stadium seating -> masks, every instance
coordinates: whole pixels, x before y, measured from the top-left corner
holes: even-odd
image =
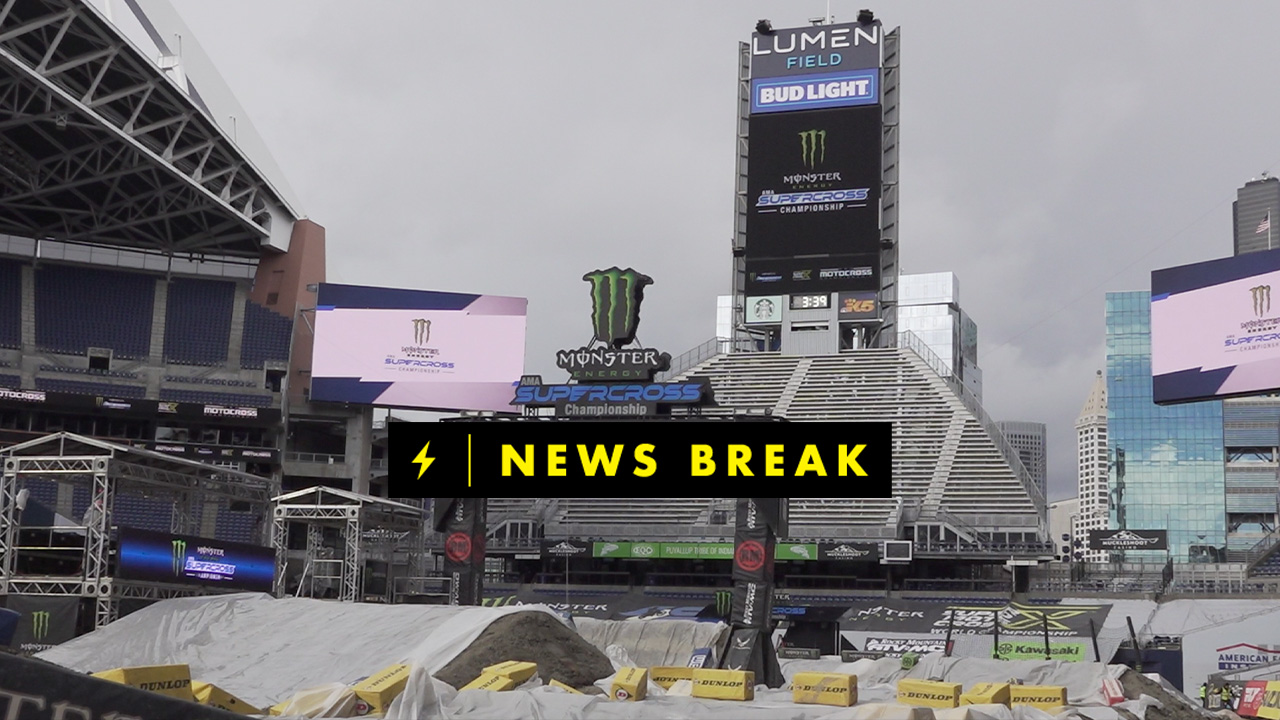
[[[21,388],[21,376],[4,374],[6,375],[0,375],[0,387],[15,388]]]
[[[89,347],[111,348],[117,358],[144,359],[149,356],[155,283],[154,276],[75,266],[45,265],[36,270],[35,279],[36,344],[40,350],[68,354],[85,354]]]
[[[254,388],[259,387],[261,383],[248,380],[206,377],[206,378],[183,376],[174,376],[166,375],[163,381],[168,382],[191,384],[215,385],[227,387],[239,387]]]
[[[162,388],[160,392],[160,400],[165,401],[219,405],[255,407],[270,407],[274,401],[271,395],[261,395],[199,391],[168,388]]]
[[[565,524],[696,524],[700,519],[704,523],[713,498],[562,498],[560,502],[556,521]]]
[[[132,372],[126,372],[83,367],[58,366],[42,364],[38,367],[41,372],[56,372],[63,373],[127,379],[139,379],[139,374]]]
[[[226,363],[236,286],[232,282],[179,277],[169,283],[167,299],[164,350],[166,361],[190,365],[214,366]]]
[[[36,380],[36,389],[52,392],[56,392],[102,396],[126,399],[141,399],[145,397],[146,391],[145,386],[123,385],[61,379],[57,378],[39,377]]]
[[[22,310],[21,263],[0,260],[0,347],[20,348],[22,343]]]
[[[122,494],[117,494],[114,500],[114,510],[113,521],[114,525],[158,532],[170,532],[172,519],[172,503],[166,501]]]
[[[292,320],[251,301],[246,301],[244,321],[244,331],[240,361],[242,369],[261,368],[265,361],[286,362],[289,354],[293,324]]]
[[[217,513],[215,528],[215,537],[223,541],[260,544],[261,539],[253,513],[234,512],[225,507],[220,507]]]
[[[1274,550],[1261,561],[1253,567],[1251,574],[1256,577],[1280,577],[1280,546],[1278,550]]]

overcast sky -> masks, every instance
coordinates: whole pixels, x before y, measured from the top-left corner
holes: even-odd
[[[559,380],[553,350],[589,341],[587,270],[628,264],[652,276],[639,335],[644,344],[678,354],[715,336],[715,296],[728,293],[733,215],[737,50],[761,17],[788,28],[825,13],[826,1],[458,2],[295,0],[173,0],[246,110],[311,218],[328,229],[328,281],[529,297],[528,370]],[[1148,288],[1151,269],[1231,255],[1231,204],[1237,187],[1265,170],[1280,170],[1280,97],[1273,91],[1280,62],[1280,3],[1106,2],[880,2],[870,6],[889,28],[902,27],[901,252],[905,272],[953,271],[960,277],[962,305],[978,324],[987,409],[995,419],[1047,422],[1051,498],[1075,495],[1074,420],[1104,359],[1104,292]],[[851,22],[866,1],[832,0],[836,22]]]

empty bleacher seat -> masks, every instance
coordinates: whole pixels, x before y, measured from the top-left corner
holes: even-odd
[[[274,399],[269,395],[260,395],[229,393],[223,393],[166,388],[162,388],[160,392],[160,400],[167,401],[216,405],[253,407],[271,407]]]
[[[557,521],[566,524],[682,524],[693,525],[701,520],[705,522],[714,498],[565,498],[560,500]]]
[[[286,362],[289,354],[293,325],[292,318],[286,317],[251,301],[246,301],[241,359],[241,368],[262,368],[265,361]]]
[[[79,266],[45,265],[37,269],[35,279],[36,344],[41,350],[70,354],[85,354],[89,347],[111,348],[116,356],[128,359],[145,359],[149,356],[155,281],[154,276]]]
[[[22,341],[22,311],[21,264],[8,260],[0,261],[0,347],[20,348]]]
[[[173,504],[167,501],[123,494],[118,494],[114,500],[113,524],[128,527],[157,532],[170,532],[171,527]]]
[[[108,397],[127,399],[141,399],[145,397],[146,391],[145,386],[137,386],[68,380],[56,378],[38,377],[36,381],[36,388],[43,391],[103,396]]]
[[[13,388],[21,388],[21,376],[13,375],[9,375],[0,375],[0,387]]]
[[[215,538],[223,541],[256,544],[260,544],[261,540],[257,521],[253,513],[239,512],[234,512],[225,507],[220,507],[216,515],[215,532]]]
[[[164,352],[167,361],[192,365],[216,366],[227,362],[228,344],[236,288],[233,282],[186,278],[174,278],[169,285],[167,299]]]

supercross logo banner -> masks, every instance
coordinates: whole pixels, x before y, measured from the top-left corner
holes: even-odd
[[[780,422],[723,422],[691,420],[666,422],[550,423],[470,422],[394,423],[389,425],[391,461],[389,480],[392,497],[424,497],[447,488],[470,494],[487,485],[511,480],[550,481],[570,495],[576,479],[585,491],[598,486],[602,480],[659,482],[668,481],[690,491],[702,480],[717,484],[726,479],[758,478],[764,482],[803,483],[839,483],[856,497],[883,498],[891,497],[891,423],[842,423],[836,426]]]
[[[599,381],[651,380],[655,373],[666,369],[671,361],[669,354],[646,348],[624,348],[634,342],[646,286],[653,284],[653,279],[634,270],[614,267],[587,273],[582,278],[591,285],[593,342],[577,350],[562,350],[557,353],[557,366],[569,372],[571,379],[581,381]]]

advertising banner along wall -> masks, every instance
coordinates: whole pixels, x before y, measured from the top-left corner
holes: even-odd
[[[512,412],[514,389],[523,374],[527,300],[523,298],[354,286],[322,283],[318,288],[310,397],[314,401],[353,403],[416,409]]]
[[[954,635],[991,635],[998,615],[1001,637],[1044,637],[1046,618],[1050,637],[1090,637],[1090,619],[1097,630],[1102,628],[1111,608],[1109,604],[1087,605],[1028,605],[1013,603],[1003,607],[966,606],[897,599],[886,599],[877,601],[859,601],[841,619],[841,630],[870,632],[945,635],[949,627]]]
[[[1167,530],[1090,530],[1088,538],[1088,549],[1093,550],[1119,551],[1136,550],[1169,550]]]
[[[10,595],[7,599],[7,608],[21,614],[16,631],[10,647],[23,654],[34,654],[68,641],[76,637],[78,613],[80,597]]]

